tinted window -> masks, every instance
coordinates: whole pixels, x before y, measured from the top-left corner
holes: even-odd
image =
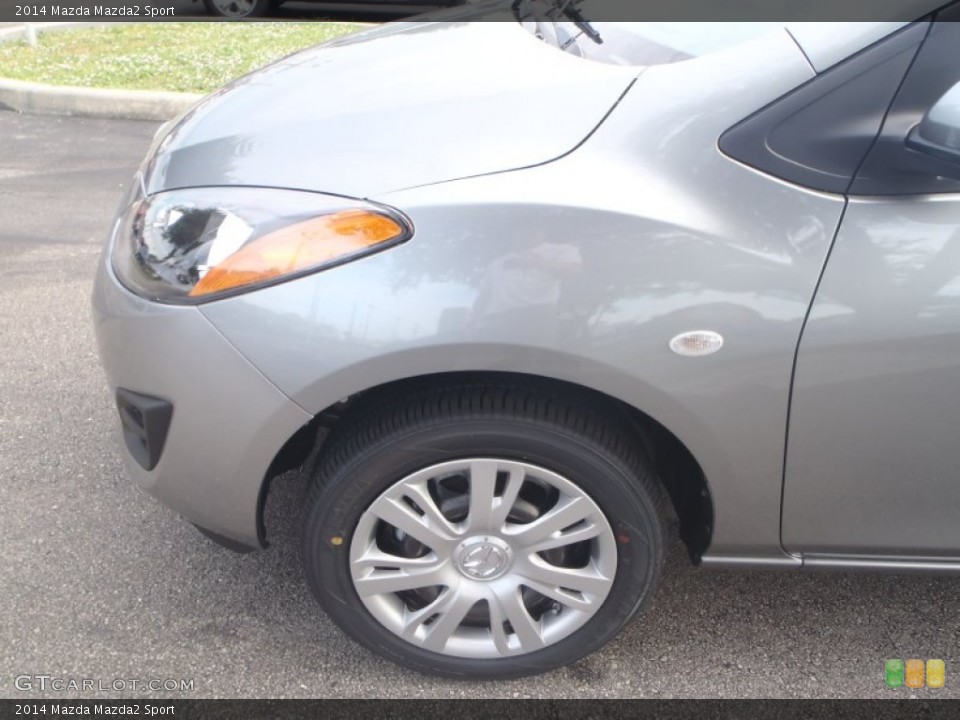
[[[834,67],[735,126],[721,137],[720,146],[725,153],[746,164],[791,182],[818,190],[835,193],[845,193],[877,137],[888,109],[929,28],[929,23],[915,23],[866,49]]]
[[[906,145],[905,140],[910,130],[920,122],[925,112],[945,93],[960,80],[960,5],[956,5],[939,15],[893,102],[876,145],[871,151],[850,190],[851,194],[866,195],[912,194],[960,192],[960,169],[956,165],[910,149]]]

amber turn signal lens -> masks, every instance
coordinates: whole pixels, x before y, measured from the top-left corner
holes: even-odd
[[[317,217],[278,229],[250,242],[207,272],[188,294],[193,297],[208,295],[240,287],[264,282],[318,268],[400,237],[404,232],[403,226],[389,217],[365,210],[350,210]]]

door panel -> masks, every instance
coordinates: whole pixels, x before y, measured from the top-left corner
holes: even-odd
[[[789,429],[782,537],[788,552],[920,556],[960,556],[960,195],[851,200],[815,300],[799,348]]]
[[[880,135],[851,185],[850,198],[798,347],[789,421],[781,532],[782,544],[787,551],[811,555],[890,555],[906,557],[960,557],[960,186],[954,178],[958,167],[906,148],[906,135],[938,98],[960,78],[960,3],[937,15],[887,114]]]

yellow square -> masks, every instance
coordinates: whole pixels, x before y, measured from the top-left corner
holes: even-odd
[[[940,688],[944,687],[945,681],[945,664],[943,660],[937,659],[928,659],[926,665],[926,680],[928,688]]]
[[[907,687],[914,688],[920,688],[924,687],[924,661],[920,659],[908,659],[905,664],[906,676],[905,683]]]

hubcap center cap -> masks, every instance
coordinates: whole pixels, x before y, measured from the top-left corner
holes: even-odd
[[[508,544],[498,538],[491,536],[478,536],[466,540],[459,545],[454,556],[458,570],[469,579],[487,581],[500,577],[507,571],[512,563],[513,554]]]

